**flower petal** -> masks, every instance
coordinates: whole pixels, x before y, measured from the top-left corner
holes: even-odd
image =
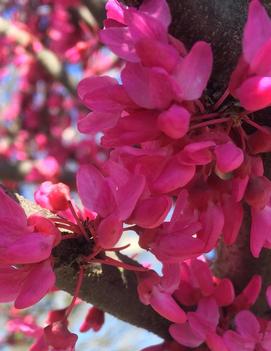
[[[180,87],[180,97],[184,100],[194,100],[200,98],[201,95],[206,86],[210,76],[212,68],[213,57],[212,56],[212,51],[210,45],[202,41],[198,41],[192,48],[188,54],[176,69],[175,78]]]
[[[15,307],[20,309],[28,307],[33,305],[36,303],[47,294],[49,290],[53,288],[55,283],[55,275],[52,269],[52,266],[50,260],[46,260],[46,261],[33,265],[33,267],[24,281],[15,302]]]
[[[138,64],[134,64],[128,63],[124,69],[121,74],[121,78],[125,89],[130,97],[135,103],[141,107],[148,109],[164,109],[168,107],[174,96],[174,94],[171,81],[168,75],[164,70],[144,67]]]

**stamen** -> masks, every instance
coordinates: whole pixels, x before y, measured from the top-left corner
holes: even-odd
[[[270,131],[266,130],[265,128],[260,125],[259,125],[251,120],[248,116],[243,116],[243,118],[245,121],[247,123],[259,130],[266,134],[271,135]]]
[[[70,210],[71,210],[72,214],[74,217],[78,225],[78,226],[80,229],[81,234],[84,235],[87,241],[90,241],[90,238],[89,238],[85,229],[75,211],[71,202],[72,201],[68,201]]]

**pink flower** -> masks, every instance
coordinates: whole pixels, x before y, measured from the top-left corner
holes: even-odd
[[[265,9],[261,4],[259,0],[252,0],[249,7],[248,19],[244,29],[243,44],[243,54],[236,69],[232,75],[229,87],[231,92],[240,102],[243,107],[250,111],[259,110],[268,106],[271,104],[271,88],[270,67],[271,37],[271,21]]]
[[[219,312],[218,307],[214,299],[210,298],[202,298],[200,301],[196,312],[188,312],[187,317],[188,321],[184,324],[172,324],[169,329],[169,331],[174,340],[178,342],[182,345],[193,348],[199,346],[205,341],[209,347],[211,351],[227,351],[227,350],[221,337],[216,334],[216,329],[219,319]]]
[[[100,330],[104,323],[104,312],[98,308],[94,306],[90,308],[89,309],[84,321],[80,327],[80,332],[86,332],[90,330],[91,329],[96,332]]]
[[[207,263],[199,259],[192,259],[186,261],[181,264],[181,274],[180,285],[178,289],[174,292],[174,297],[183,305],[196,305],[202,297],[210,297],[214,298],[218,306],[227,306],[232,304],[235,295],[233,285],[229,279],[219,279],[213,276],[209,267]]]
[[[251,225],[250,240],[250,244],[251,252],[254,257],[258,257],[263,247],[271,248],[271,203],[270,198],[265,207],[261,209],[252,208],[251,211],[252,221]]]
[[[78,336],[75,334],[70,332],[67,327],[67,322],[65,321],[59,321],[51,324],[44,328],[44,337],[47,344],[57,350],[70,351],[74,351],[74,349]]]
[[[92,165],[82,165],[77,174],[77,185],[79,194],[83,204],[86,208],[97,213],[100,217],[96,232],[96,238],[100,246],[104,248],[111,248],[117,243],[122,233],[122,222],[129,217],[134,209],[139,198],[145,186],[145,178],[140,175],[132,175],[124,168],[111,161],[108,165],[108,167],[111,178],[105,176]]]
[[[156,273],[154,271],[150,271],[146,273],[139,273],[138,275],[139,279],[138,290],[139,297],[142,303],[146,305],[151,305],[154,310],[165,318],[173,322],[178,323],[184,323],[186,319],[186,316],[183,310],[173,298],[172,294],[176,289],[178,285],[180,272],[178,264],[171,264],[169,265],[164,265],[163,272],[163,276],[161,277]]]
[[[55,212],[58,211],[65,211],[68,207],[68,202],[70,199],[70,191],[68,186],[62,183],[53,184],[51,181],[47,181],[42,183],[38,189],[36,190],[34,195],[36,203],[43,207]]]
[[[143,39],[150,39],[154,42],[161,42],[167,44],[168,37],[167,30],[171,20],[169,8],[165,0],[149,0],[143,3],[138,10],[133,8],[124,6],[115,0],[109,0],[106,6],[107,12],[107,19],[105,22],[105,29],[100,34],[101,39],[115,54],[124,59],[131,62],[138,62],[139,60],[135,46]]]
[[[238,313],[235,319],[236,331],[228,331],[224,334],[223,338],[227,347],[228,347],[229,351],[238,351],[243,350],[252,351],[261,350],[265,351],[270,350],[271,346],[271,326],[269,321],[265,327],[261,328],[260,324],[255,316],[249,311],[245,310]]]
[[[1,204],[0,215],[0,235],[1,239],[0,250],[1,255],[0,262],[0,302],[6,302],[15,300],[15,306],[18,308],[24,308],[36,303],[54,286],[55,278],[50,260],[50,257],[53,246],[59,242],[60,238],[60,233],[50,221],[44,218],[34,215],[27,218],[22,208],[0,188],[0,200]]]

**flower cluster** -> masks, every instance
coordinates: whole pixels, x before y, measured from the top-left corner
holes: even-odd
[[[106,6],[107,16],[99,38],[125,63],[118,80],[108,76],[90,77],[82,80],[78,86],[78,97],[91,112],[78,121],[78,130],[91,138],[101,131],[101,144],[108,157],[103,163],[94,164],[85,159],[77,173],[77,189],[84,207],[83,212],[71,202],[69,188],[61,183],[55,185],[47,181],[35,193],[36,202],[60,216],[51,221],[35,216],[27,218],[21,209],[1,191],[0,230],[2,241],[0,245],[0,301],[13,301],[20,308],[34,304],[54,286],[52,248],[61,241],[82,237],[91,250],[83,257],[74,299],[67,309],[53,318],[44,330],[36,329],[37,343],[43,343],[45,350],[56,349],[74,350],[77,337],[67,330],[67,318],[74,304],[84,272],[83,263],[100,262],[135,270],[138,282],[138,295],[141,302],[152,307],[155,311],[170,322],[169,332],[174,340],[144,350],[171,351],[201,350],[210,351],[268,350],[271,346],[270,322],[256,317],[250,310],[260,294],[262,283],[260,275],[253,276],[243,291],[237,295],[230,279],[220,279],[213,275],[203,254],[214,253],[219,242],[229,245],[236,243],[243,219],[244,206],[249,207],[251,214],[250,249],[253,256],[258,258],[263,248],[271,248],[271,182],[264,174],[262,153],[271,152],[271,129],[254,121],[254,112],[271,105],[269,56],[271,52],[271,21],[259,0],[251,0],[248,17],[244,31],[242,55],[225,92],[218,101],[205,98],[204,92],[212,71],[213,58],[211,44],[198,40],[189,51],[183,43],[167,33],[172,18],[166,0],[145,0],[138,9],[124,6],[117,0],[109,0]],[[107,256],[105,251],[120,250],[116,245],[127,227],[136,231],[141,248],[150,251],[162,264],[162,275],[150,269],[122,263]],[[103,323],[103,312],[93,306],[81,328],[82,333],[91,328],[98,331]],[[268,304],[271,304],[271,287],[266,292]],[[69,232],[61,235],[56,227]],[[56,29],[61,29],[56,21]]]
[[[242,223],[244,205],[249,205],[252,217],[250,247],[253,256],[258,257],[262,249],[271,247],[270,226],[270,206],[271,182],[265,177],[261,154],[271,150],[271,134],[268,128],[255,122],[253,112],[271,105],[269,63],[271,35],[271,20],[258,0],[251,0],[248,18],[244,31],[243,52],[226,91],[216,103],[204,98],[204,92],[211,74],[213,57],[210,44],[202,41],[196,42],[188,52],[182,42],[167,33],[171,18],[167,3],[163,0],[145,0],[138,9],[127,7],[116,0],[109,0],[106,5],[107,15],[100,38],[115,54],[125,61],[119,80],[107,76],[86,78],[79,83],[78,92],[80,99],[91,111],[87,116],[79,120],[78,127],[81,132],[90,135],[102,131],[101,145],[110,151],[109,159],[98,168],[88,164],[81,167],[77,175],[78,192],[85,207],[96,212],[99,223],[95,239],[104,250],[116,244],[122,234],[123,223],[131,224],[139,237],[139,243],[142,248],[151,251],[163,264],[162,277],[153,271],[138,273],[138,292],[142,303],[151,305],[153,309],[173,323],[169,330],[174,340],[185,347],[203,349],[215,350],[235,351],[249,339],[251,351],[261,343],[263,350],[269,341],[267,334],[268,323],[263,329],[252,313],[247,311],[257,298],[261,284],[260,277],[255,276],[241,295],[235,297],[234,287],[229,279],[220,280],[213,276],[206,263],[200,256],[215,249],[219,241],[223,240],[227,246],[235,243]],[[227,331],[236,314],[237,332]],[[251,327],[250,331],[242,324],[247,315]],[[157,350],[167,349],[167,344],[157,346]],[[249,333],[255,325],[255,330],[250,338]]]

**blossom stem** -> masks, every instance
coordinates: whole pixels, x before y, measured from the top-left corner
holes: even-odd
[[[247,123],[259,130],[266,134],[271,135],[270,131],[267,130],[263,127],[254,122],[247,116],[243,116],[243,118],[245,121]]]
[[[65,314],[65,318],[67,319],[71,312],[76,302],[77,296],[78,298],[79,293],[83,280],[84,272],[84,268],[81,266],[80,268],[79,275],[77,280],[75,289],[73,298],[71,302],[71,303],[67,309]]]
[[[201,113],[204,113],[205,109],[205,107],[203,103],[202,103],[199,99],[195,101],[196,106],[198,107]]]
[[[232,119],[229,117],[225,117],[227,118],[222,118],[214,120],[202,122],[203,123],[194,124],[196,125],[191,126],[190,130],[192,130],[197,128],[209,126],[211,125],[218,124],[230,121]]]
[[[229,95],[230,93],[228,88],[227,88],[220,98],[218,100],[213,107],[214,112],[215,111],[219,108]]]

